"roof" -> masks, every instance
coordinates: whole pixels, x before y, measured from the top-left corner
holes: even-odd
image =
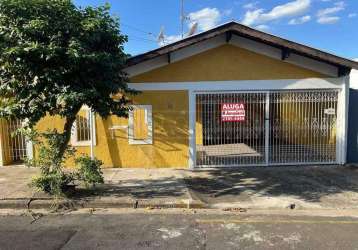
[[[341,57],[298,43],[288,40],[245,26],[234,21],[232,21],[216,27],[212,29],[186,38],[170,44],[148,52],[134,56],[128,59],[127,66],[132,66],[178,50],[189,46],[209,39],[224,34],[226,34],[227,39],[230,39],[233,34],[253,40],[278,48],[282,49],[283,53],[292,52],[339,67],[343,69],[358,69],[358,62],[357,62]]]

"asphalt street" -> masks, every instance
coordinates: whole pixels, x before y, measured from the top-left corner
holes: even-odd
[[[28,215],[6,216],[0,216],[0,249],[117,249],[323,249],[358,249],[358,219],[343,217],[339,218],[327,217],[288,216],[270,215],[250,215],[234,213],[212,213],[174,212],[168,213],[164,211],[152,212],[142,210],[134,213],[130,212],[112,213],[76,213],[60,215],[45,215],[35,221]]]

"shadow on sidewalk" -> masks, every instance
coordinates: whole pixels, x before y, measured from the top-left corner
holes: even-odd
[[[254,195],[257,197],[294,197],[303,201],[317,203],[322,201],[322,199],[328,196],[348,193],[351,194],[345,198],[349,199],[356,198],[358,203],[358,170],[352,168],[340,166],[319,166],[317,167],[277,167],[265,168],[259,167],[235,169],[219,169],[207,171],[201,174],[199,173],[191,178],[185,180],[188,188],[194,192],[207,202],[214,200],[224,200],[228,201],[233,200],[243,201],[248,200]],[[341,202],[348,202],[346,200]]]
[[[185,174],[180,177],[160,178],[149,180],[130,179],[121,181],[114,184],[104,184],[89,190],[80,189],[75,198],[89,198],[98,196],[115,198],[128,197],[139,199],[168,198],[178,198],[186,195],[187,189],[205,203],[249,201],[254,196],[260,198],[274,197],[278,198],[291,197],[307,202],[316,203],[322,202],[322,199],[334,196],[335,200],[329,201],[340,204],[356,202],[358,205],[358,171],[352,168],[339,166],[321,166],[317,167],[286,167],[264,168],[260,167],[227,169],[217,169],[201,171],[184,171]]]
[[[186,190],[186,186],[182,179],[175,178],[164,178],[148,180],[129,179],[115,184],[110,184],[106,183],[89,189],[79,187],[78,190],[73,198],[89,198],[97,196],[105,197],[118,198],[130,197],[136,199],[143,199],[164,198],[173,197],[173,198],[185,196],[187,194]]]

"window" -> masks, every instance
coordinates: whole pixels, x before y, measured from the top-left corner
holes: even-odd
[[[78,114],[77,114],[75,123],[73,125],[71,142],[73,146],[90,146],[91,144],[91,128],[90,124],[91,120],[90,118],[91,114],[90,110],[87,108],[82,108]],[[93,122],[93,135],[95,135],[95,122]],[[96,144],[95,140],[96,136],[94,136],[94,144]],[[92,114],[92,120],[95,121],[95,120]]]
[[[129,144],[152,144],[152,105],[132,105],[132,109],[129,113],[129,131],[128,129]]]

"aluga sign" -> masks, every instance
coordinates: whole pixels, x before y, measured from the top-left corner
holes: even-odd
[[[221,121],[224,122],[243,122],[246,120],[245,105],[244,103],[223,103],[221,107]]]

